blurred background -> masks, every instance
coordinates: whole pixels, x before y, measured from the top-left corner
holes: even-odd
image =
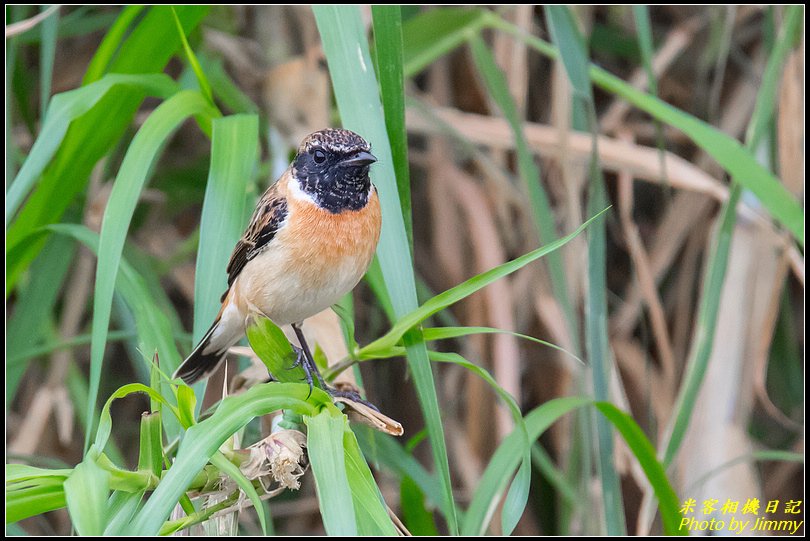
[[[662,458],[706,331],[714,333],[701,385],[695,387],[683,441],[668,470],[679,499],[762,501],[804,499],[804,250],[749,191],[743,191],[721,281],[707,282],[706,266],[716,257],[722,205],[729,197],[730,176],[705,150],[670,123],[660,123],[611,92],[594,86],[598,163],[611,209],[605,221],[607,365],[610,400],[634,417]],[[586,108],[562,66],[504,30],[479,31],[502,77],[488,77],[480,55],[461,41],[421,66],[408,51],[421,45],[420,26],[408,23],[431,8],[403,7],[405,61],[413,60],[405,89],[415,270],[421,300],[547,243],[543,230],[565,236],[585,221],[592,145]],[[786,8],[757,6],[656,6],[640,11],[631,7],[581,6],[572,10],[592,63],[743,143],[763,87],[773,90],[774,113],[752,155],[804,204],[804,26],[771,80],[762,78],[785,19]],[[25,269],[7,275],[7,342],[6,449],[8,458],[42,466],[74,465],[81,459],[86,395],[95,258],[88,250],[59,248],[50,239],[41,255],[61,270],[43,283]],[[249,183],[246,209],[286,167],[292,152],[306,133],[339,123],[323,48],[312,10],[305,6],[212,7],[189,39],[226,112],[261,111],[261,167]],[[588,313],[588,247],[584,234],[563,247],[556,259],[530,264],[435,316],[434,325],[492,327],[547,340],[567,353],[508,334],[480,334],[438,342],[432,349],[457,352],[490,372],[526,413],[555,397],[592,394],[593,381],[583,331]],[[211,145],[192,123],[185,123],[168,144],[137,207],[124,252],[171,323],[181,354],[190,352],[198,231]],[[8,29],[38,13],[39,7],[6,6],[6,80],[7,186],[38,135],[48,97],[80,86],[89,63],[121,10],[115,7],[62,7],[45,19],[55,47],[48,54],[42,27]],[[552,426],[532,449],[533,481],[527,509],[514,532],[518,534],[586,534],[603,532],[598,511],[603,508],[593,410],[577,410]],[[509,413],[484,381],[460,367],[437,363],[434,369],[456,499],[465,508],[499,442],[514,429]],[[362,362],[361,375],[368,398],[406,428],[402,442],[431,470],[419,404],[403,359]],[[81,222],[98,231],[106,199],[128,143],[158,101],[147,98],[120,143],[93,170],[85,190],[68,196],[63,221]],[[99,398],[131,381],[148,379],[128,306],[116,298]],[[627,533],[661,533],[649,512],[651,490],[632,453],[617,436],[611,459],[617,472]],[[307,476],[300,492],[289,492],[269,504],[276,532],[286,534],[322,533],[312,478]],[[367,345],[391,326],[373,290],[365,280],[353,293],[357,342]],[[143,399],[128,398],[113,405],[114,439],[124,464],[134,465]],[[551,40],[546,12],[536,5],[492,8],[514,31]],[[334,363],[347,354],[336,318],[326,315],[308,328]],[[68,534],[67,513],[57,511],[20,523],[29,534]],[[388,505],[400,511],[401,479],[383,466],[374,471]],[[537,205],[536,186],[526,186],[520,146],[532,153],[547,207]],[[194,79],[184,60],[175,56],[164,71],[182,82]],[[223,383],[220,374],[209,384],[208,404],[216,399]],[[707,302],[716,306],[716,328],[701,316]],[[444,27],[448,41],[473,10]],[[244,512],[244,531],[256,532],[255,516]],[[20,300],[40,303],[36,317]],[[788,518],[781,504],[772,519]],[[510,114],[523,132],[517,140]]]

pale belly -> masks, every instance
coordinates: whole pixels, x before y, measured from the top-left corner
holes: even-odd
[[[351,291],[361,279],[370,262],[373,252],[335,257],[326,262],[314,257],[294,257],[287,251],[275,249],[261,254],[251,261],[237,280],[238,296],[248,302],[278,325],[300,322],[338,302],[342,296]]]

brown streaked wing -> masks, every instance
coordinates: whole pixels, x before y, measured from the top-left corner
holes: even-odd
[[[279,181],[266,191],[259,202],[248,226],[241,239],[237,242],[227,267],[228,279],[228,285],[231,286],[236,278],[247,263],[262,251],[275,236],[288,214],[286,198],[278,189]]]

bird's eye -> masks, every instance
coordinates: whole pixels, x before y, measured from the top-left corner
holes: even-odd
[[[313,153],[313,158],[315,162],[319,164],[323,163],[326,159],[326,155],[322,150],[316,149]]]

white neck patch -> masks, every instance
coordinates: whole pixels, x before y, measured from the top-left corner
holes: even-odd
[[[298,180],[291,174],[287,186],[288,190],[288,194],[295,199],[308,202],[312,204],[317,205],[317,203],[313,196],[303,191]]]

